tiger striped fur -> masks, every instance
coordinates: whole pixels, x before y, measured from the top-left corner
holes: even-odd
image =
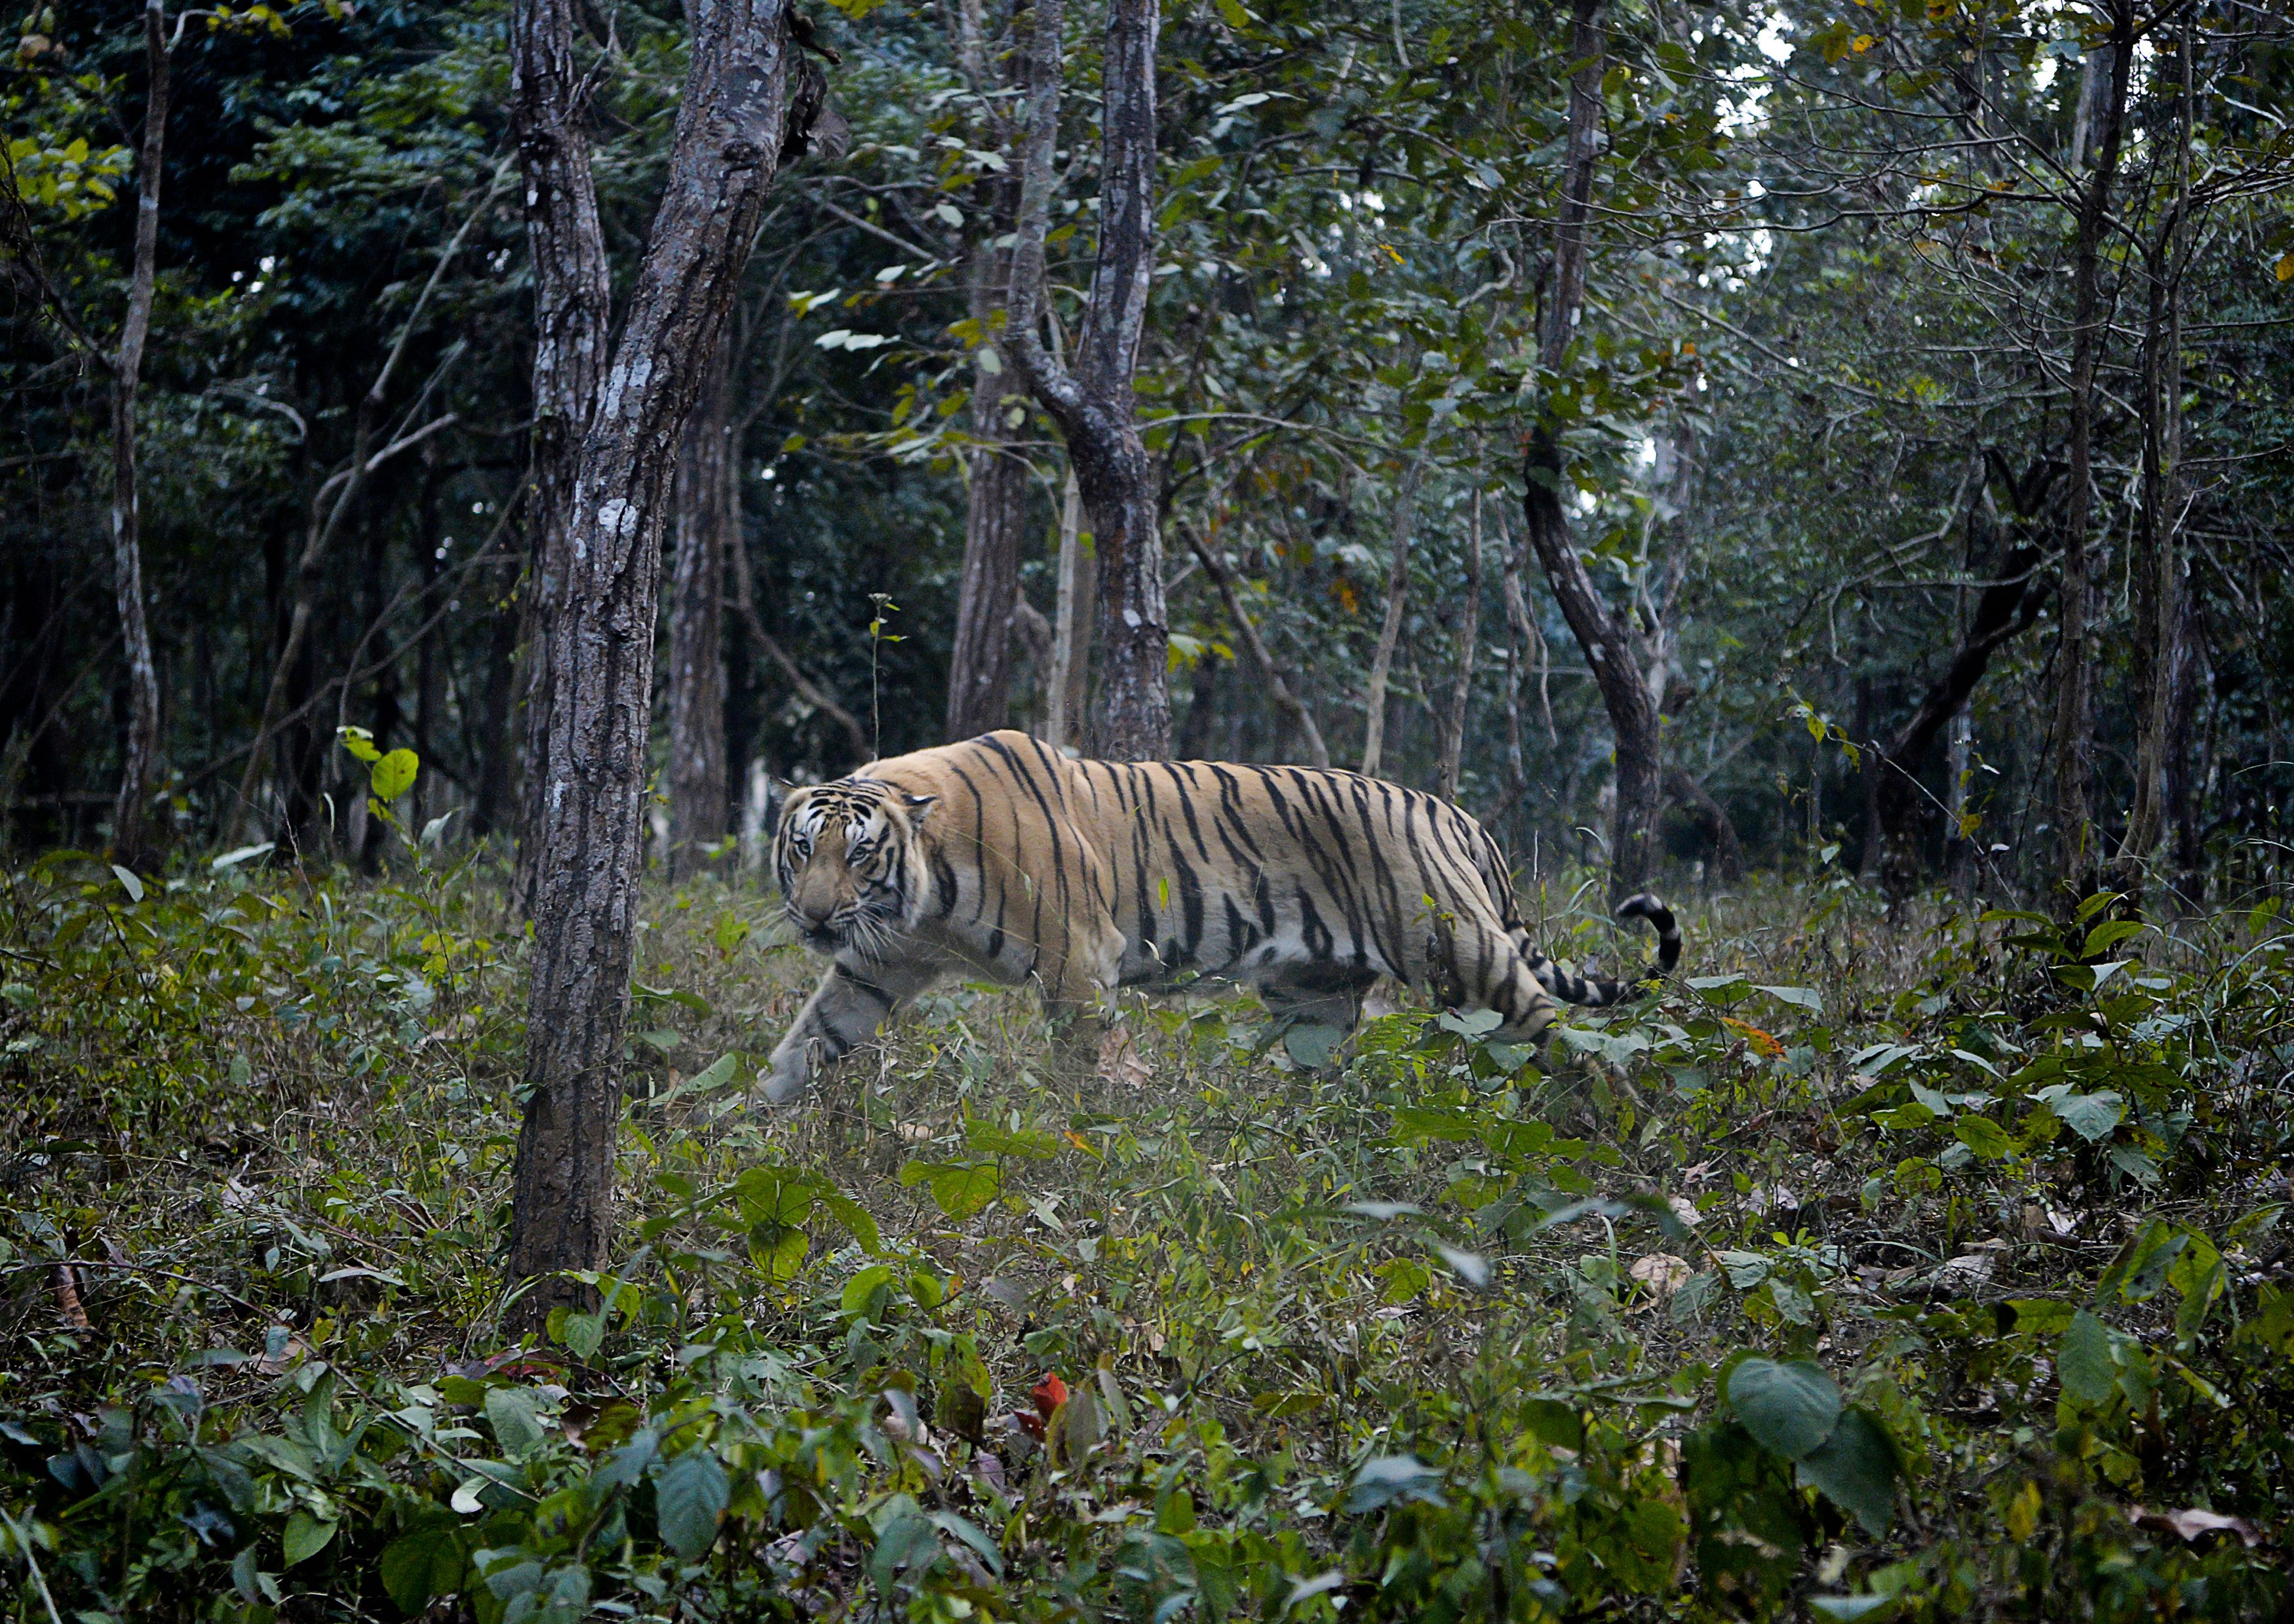
[[[1346,771],[1195,761],[1131,763],[1070,759],[1021,732],[1005,731],[870,764],[846,779],[790,791],[776,824],[772,864],[793,925],[832,965],[772,1057],[765,1092],[777,1104],[796,1097],[816,1069],[866,1040],[893,1009],[950,973],[1037,984],[1053,1011],[1088,1017],[1113,987],[1166,988],[1200,977],[1253,987],[1278,1019],[1353,1027],[1364,994],[1381,974],[1431,989],[1446,1003],[1499,1013],[1501,1039],[1535,1042],[1556,1016],[1554,1002],[1612,1004],[1678,963],[1681,939],[1670,910],[1644,892],[1618,909],[1655,926],[1660,946],[1655,968],[1630,983],[1570,975],[1530,945],[1497,844],[1468,814],[1433,796]]]

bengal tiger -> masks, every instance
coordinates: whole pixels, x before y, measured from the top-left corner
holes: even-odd
[[[1117,987],[1166,988],[1202,978],[1254,987],[1276,1019],[1353,1029],[1365,993],[1380,975],[1431,989],[1448,1004],[1497,1012],[1496,1038],[1533,1043],[1556,1017],[1554,1000],[1611,1005],[1677,965],[1681,940],[1672,912],[1647,892],[1627,898],[1617,913],[1653,925],[1660,946],[1655,965],[1631,982],[1569,975],[1530,945],[1497,844],[1469,814],[1432,795],[1346,771],[1194,761],[1127,763],[1070,758],[1026,734],[1008,730],[868,764],[846,779],[787,791],[774,829],[773,869],[793,927],[831,966],[771,1056],[763,1093],[777,1105],[795,1098],[816,1070],[866,1041],[891,1012],[943,977],[960,972],[1037,985],[1053,1012],[1092,1021],[1103,997]]]

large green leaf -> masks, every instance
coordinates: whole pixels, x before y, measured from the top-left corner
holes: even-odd
[[[1892,1440],[1880,1422],[1862,1408],[1851,1408],[1842,1414],[1830,1436],[1797,1464],[1801,1482],[1816,1487],[1856,1518],[1875,1539],[1884,1535],[1891,1521],[1899,1472],[1899,1456]]]
[[[321,1521],[306,1511],[298,1509],[290,1515],[282,1536],[284,1564],[289,1567],[296,1566],[323,1549],[333,1539],[338,1525],[334,1521]]]
[[[415,782],[419,769],[419,757],[412,750],[401,747],[386,754],[373,765],[370,773],[370,788],[376,799],[386,804],[403,795]]]
[[[385,1589],[400,1610],[409,1614],[419,1613],[432,1598],[452,1593],[460,1587],[465,1563],[462,1547],[454,1523],[440,1519],[423,1522],[385,1547],[378,1564]]]
[[[661,1466],[655,1479],[657,1524],[664,1542],[686,1560],[695,1560],[706,1552],[716,1539],[720,1519],[729,1500],[729,1482],[724,1469],[706,1446],[696,1446]]]
[[[2110,1331],[2092,1314],[2082,1309],[2072,1317],[2057,1346],[2056,1365],[2058,1377],[2064,1393],[2077,1401],[2099,1405],[2110,1397],[2117,1380]]]
[[[1762,1447],[1786,1459],[1798,1460],[1814,1451],[1831,1433],[1842,1413],[1842,1396],[1832,1378],[1812,1361],[1800,1360],[1786,1364],[1758,1357],[1743,1360],[1729,1374],[1727,1384],[1727,1400],[1746,1429]]]
[[[484,1409],[504,1455],[511,1460],[521,1460],[538,1450],[545,1435],[530,1395],[519,1389],[496,1387],[486,1390]]]

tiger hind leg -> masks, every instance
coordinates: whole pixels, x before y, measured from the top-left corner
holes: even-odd
[[[1376,974],[1348,968],[1318,967],[1295,972],[1258,987],[1261,1001],[1278,1027],[1322,1026],[1350,1034],[1360,1022],[1364,996],[1376,982]]]
[[[1504,929],[1493,923],[1460,928],[1450,940],[1452,962],[1444,991],[1462,1009],[1486,1009],[1498,1014],[1501,1024],[1488,1035],[1505,1043],[1534,1046],[1542,1052],[1558,1010],[1539,970],[1542,960],[1525,954]]]

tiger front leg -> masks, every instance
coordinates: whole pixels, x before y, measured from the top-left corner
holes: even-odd
[[[832,965],[770,1057],[762,1092],[769,1104],[785,1105],[798,1098],[818,1068],[832,1064],[872,1036],[897,1006],[930,985],[936,974],[931,969],[872,964],[856,968],[839,961]]]

